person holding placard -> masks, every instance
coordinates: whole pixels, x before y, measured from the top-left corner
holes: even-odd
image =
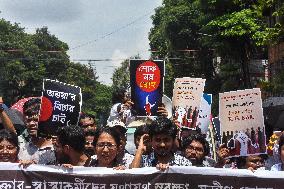
[[[115,120],[119,120],[125,123],[127,123],[128,122],[132,115],[131,110],[133,103],[130,99],[129,95],[125,89],[119,89],[115,91],[114,91],[112,95],[112,103],[113,105],[110,111],[110,114],[108,118],[107,123],[111,123],[110,122]]]

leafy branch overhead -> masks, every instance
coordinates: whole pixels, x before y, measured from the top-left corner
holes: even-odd
[[[68,45],[60,40],[54,35],[50,34],[47,27],[37,29],[35,34],[29,34],[25,32],[24,28],[21,28],[19,24],[13,24],[1,18],[0,23],[0,96],[3,96],[6,104],[11,104],[19,99],[30,96],[40,96],[42,88],[42,79],[47,78],[57,80],[82,87],[83,101],[82,111],[95,114],[99,117],[106,117],[109,112],[109,109],[111,105],[110,96],[111,92],[109,87],[102,84],[97,81],[96,71],[91,66],[78,63],[71,62],[68,55],[67,56]],[[98,96],[97,89],[101,92]],[[103,94],[104,98],[100,94]]]

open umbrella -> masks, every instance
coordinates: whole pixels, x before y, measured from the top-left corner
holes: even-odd
[[[14,109],[9,109],[5,104],[4,107],[3,105],[4,109],[4,110],[12,122],[18,134],[21,134],[25,128],[25,123],[24,125],[23,117],[22,113]],[[3,129],[4,128],[2,124],[2,120],[0,118],[0,129]]]
[[[31,99],[34,98],[38,98],[36,97],[29,97],[21,99],[14,104],[12,105],[10,109],[14,109],[22,113],[23,115],[23,106],[25,103],[26,102]]]

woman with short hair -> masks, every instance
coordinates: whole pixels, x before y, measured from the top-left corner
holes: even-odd
[[[18,161],[18,151],[19,153],[18,139],[16,134],[15,134],[4,129],[0,131],[0,162],[6,162],[17,163]]]
[[[121,167],[125,165],[119,165],[117,160],[117,156],[119,151],[120,145],[120,136],[118,132],[113,128],[107,127],[102,127],[96,131],[95,136],[94,144],[96,155],[92,161],[90,162],[89,166],[98,167],[103,167],[120,169],[124,169],[126,168]]]

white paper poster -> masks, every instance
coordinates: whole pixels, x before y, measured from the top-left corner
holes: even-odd
[[[200,107],[201,103],[201,99],[203,94],[205,83],[205,79],[197,78],[183,77],[185,78],[176,78],[175,81],[173,92],[173,117],[177,120],[178,120],[180,127],[186,127],[194,129],[196,129],[196,124],[198,115],[198,111]]]
[[[220,93],[219,98],[219,107],[220,109],[219,114],[221,126],[222,141],[225,142],[230,150],[230,156],[245,156],[251,154],[259,154],[266,153],[266,143],[265,128],[263,114],[261,95],[260,89],[254,88],[255,89],[250,89],[235,91],[230,92]]]

